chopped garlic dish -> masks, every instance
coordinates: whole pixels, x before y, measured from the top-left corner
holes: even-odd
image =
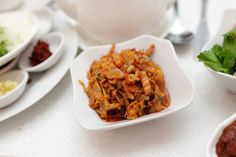
[[[17,85],[17,82],[12,81],[8,80],[6,81],[0,81],[0,97],[8,93],[17,87],[18,83]]]

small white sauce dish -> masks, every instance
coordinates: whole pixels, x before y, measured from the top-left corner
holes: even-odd
[[[216,145],[219,139],[222,134],[224,129],[231,124],[236,120],[236,114],[234,114],[228,118],[221,123],[216,129],[212,137],[207,149],[207,157],[217,157],[216,150]]]
[[[12,39],[8,39],[11,43],[15,43],[17,39],[21,38],[19,39],[22,40],[13,47],[7,54],[1,57],[0,58],[0,66],[1,66],[7,63],[16,57],[21,54],[21,53],[28,45],[37,33],[39,24],[38,19],[35,15],[29,12],[25,11],[16,11],[12,12],[0,13],[0,27],[2,27],[7,30],[7,31],[9,35]]]
[[[19,56],[15,58],[9,62],[4,65],[0,67],[0,75],[1,75],[11,70],[17,65],[19,58]]]
[[[223,41],[223,34],[224,34],[229,31],[234,27],[235,27],[236,21],[235,16],[236,18],[236,9],[232,9],[234,10],[226,10],[223,17],[220,28],[219,28],[217,33],[215,37],[213,38],[204,46],[202,51],[209,50],[211,49],[214,44],[217,44],[222,45]],[[231,92],[231,93],[236,94],[236,76],[231,75],[220,72],[217,72],[206,66],[205,66],[206,68],[210,73],[218,82],[221,85],[226,89]]]
[[[6,107],[7,106],[11,104],[19,98],[23,93],[26,87],[27,83],[29,77],[27,72],[19,70],[16,70],[6,73],[5,74],[0,76],[0,81],[3,81],[10,80],[18,83],[17,87],[8,93],[2,96],[0,96],[0,108]]]
[[[156,46],[155,52],[152,56],[152,60],[156,63],[160,65],[163,70],[165,77],[166,84],[171,98],[171,103],[170,107],[160,112],[151,114],[132,120],[124,120],[116,122],[106,122],[102,120],[94,110],[89,107],[89,102],[87,96],[80,85],[79,86],[78,80],[82,80],[87,85],[88,81],[87,77],[87,73],[89,70],[92,62],[99,59],[108,52],[111,47],[111,45],[98,46],[89,48],[84,50],[73,62],[70,69],[73,85],[73,108],[74,114],[76,118],[79,122],[81,126],[87,129],[92,130],[107,130],[119,128],[144,122],[156,119],[167,116],[180,110],[188,106],[191,102],[193,98],[194,94],[194,86],[192,82],[184,72],[181,68],[173,46],[168,40],[157,38],[153,36],[149,35],[144,35],[125,42],[116,44],[116,50],[118,51],[129,48],[146,49],[152,44]]]
[[[64,42],[64,36],[62,33],[58,32],[52,32],[54,33],[49,33],[49,34],[40,38],[39,40],[41,40],[49,44],[49,48],[52,54],[50,57],[41,63],[35,66],[32,66],[29,59],[32,54],[34,46],[35,46],[37,42],[35,42],[29,46],[26,50],[22,55],[19,62],[19,68],[26,71],[31,72],[41,72],[46,70],[53,66],[60,58],[62,55],[63,48]]]

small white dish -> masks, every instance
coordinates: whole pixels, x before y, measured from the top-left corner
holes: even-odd
[[[88,84],[87,74],[93,61],[97,60],[108,52],[112,45],[108,45],[93,47],[86,49],[75,59],[71,65],[71,73],[73,85],[73,92],[74,90],[73,99],[74,103],[73,108],[74,113],[76,118],[83,127],[90,130],[106,130],[118,128],[136,124],[160,118],[168,115],[184,108],[188,106],[193,99],[194,91],[194,86],[192,82],[183,71],[181,68],[173,46],[168,40],[157,38],[153,36],[149,35],[144,35],[128,41],[122,43],[116,44],[117,51],[128,48],[147,49],[150,44],[154,44],[156,48],[155,52],[152,57],[152,60],[160,65],[164,72],[165,76],[166,83],[171,99],[171,103],[170,107],[158,113],[155,113],[140,117],[134,120],[124,120],[116,122],[104,122],[97,114],[94,110],[89,107],[87,95],[84,92],[81,86],[79,85],[78,80],[83,80],[87,86],[87,82]]]
[[[225,11],[224,15],[221,21],[221,25],[218,30],[217,34],[204,46],[202,51],[206,50],[210,50],[214,44],[217,44],[222,45],[223,41],[223,34],[224,34],[229,31],[234,27],[235,27],[236,21],[235,16],[236,18],[236,10],[229,10]],[[206,68],[218,82],[218,83],[229,91],[234,94],[236,94],[236,76],[231,75],[220,72],[217,72],[206,66],[205,66]]]
[[[49,48],[52,53],[52,54],[48,59],[41,63],[35,66],[32,66],[29,59],[32,54],[33,49],[36,44],[36,42],[35,42],[27,48],[25,52],[22,55],[19,62],[19,68],[26,71],[31,72],[41,72],[46,70],[53,66],[60,58],[62,55],[63,48],[64,42],[64,36],[62,33],[58,32],[54,32],[38,39],[44,41],[49,44]]]
[[[7,72],[14,68],[17,64],[19,59],[19,56],[15,58],[1,67],[0,68],[0,75],[2,75],[2,74]]]
[[[38,28],[38,21],[37,17],[33,14],[29,12],[23,11],[15,11],[13,12],[8,12],[0,14],[0,27],[3,27],[9,31],[7,31],[10,37],[11,35],[11,42],[16,42],[15,40],[19,39],[19,37],[21,41],[15,45],[13,49],[5,55],[1,57],[0,58],[0,66],[4,65],[5,64],[13,59],[21,53],[27,46],[33,38],[37,32]]]
[[[207,157],[217,157],[216,150],[216,145],[219,139],[222,134],[224,129],[236,120],[236,114],[234,114],[228,118],[221,123],[216,129],[212,137],[207,149]]]
[[[22,2],[22,0],[9,0],[11,1],[7,0],[0,0],[0,5],[1,3],[0,7],[0,11],[5,11],[17,8]]]
[[[28,79],[28,73],[24,71],[16,70],[7,73],[1,76],[0,77],[0,81],[10,80],[18,83],[17,87],[8,93],[0,97],[0,108],[6,107],[7,106],[11,104],[19,98],[23,93],[26,87]]]

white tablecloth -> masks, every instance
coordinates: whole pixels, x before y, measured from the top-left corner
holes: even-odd
[[[142,157],[150,156],[167,157],[201,157],[205,156],[207,145],[216,126],[223,120],[232,114],[236,112],[236,95],[231,95],[218,85],[216,81],[207,72],[202,65],[193,60],[193,44],[191,44],[175,47],[182,66],[185,71],[194,82],[196,87],[194,100],[188,108],[167,117],[138,125],[110,131],[102,132],[92,132],[82,129],[74,117],[72,111],[72,87],[69,72],[56,88],[40,101],[32,107],[18,115],[10,119],[0,123],[0,155],[17,156],[36,156],[77,157],[81,156],[88,157],[105,157],[116,156],[131,157],[135,156]],[[236,8],[236,0],[212,0],[209,3],[208,14],[209,27],[211,36],[215,34],[224,10],[228,8]],[[195,31],[197,25],[200,12],[200,0],[180,0],[181,18],[184,25],[189,29]],[[38,4],[39,0],[30,1],[31,4]]]

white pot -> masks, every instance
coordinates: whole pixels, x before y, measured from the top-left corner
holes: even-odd
[[[66,13],[77,21],[80,29],[87,33],[90,37],[101,42],[107,43],[114,42],[123,41],[142,34],[149,33],[155,28],[157,27],[160,21],[165,15],[168,9],[175,0],[102,0],[104,1],[98,0],[56,0],[60,6]]]

